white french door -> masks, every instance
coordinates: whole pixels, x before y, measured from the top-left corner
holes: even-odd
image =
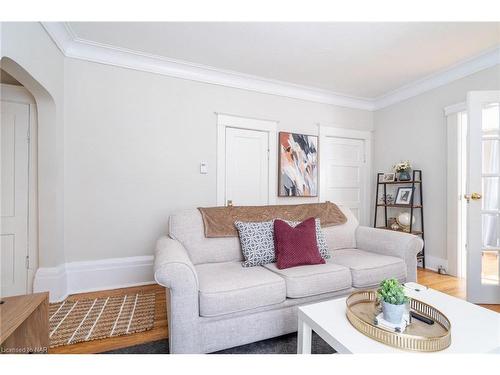
[[[500,91],[476,91],[468,93],[467,99],[468,121],[468,167],[467,192],[466,197],[468,205],[467,256],[467,300],[475,303],[496,304],[500,303],[499,263],[500,255],[500,110]]]

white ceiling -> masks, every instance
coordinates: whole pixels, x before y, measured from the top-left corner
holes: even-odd
[[[331,91],[361,98],[376,98],[477,55],[500,44],[500,23],[250,23],[164,22],[160,23],[110,22],[68,23],[76,38],[182,61]]]

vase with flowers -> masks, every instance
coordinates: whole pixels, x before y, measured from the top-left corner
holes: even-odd
[[[411,172],[411,166],[409,161],[403,161],[399,163],[398,163],[393,166],[394,171],[398,174],[398,180],[401,181],[410,181],[411,179],[410,170]]]

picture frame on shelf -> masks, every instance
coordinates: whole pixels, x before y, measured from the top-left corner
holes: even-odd
[[[382,178],[382,182],[394,182],[396,178],[396,173],[392,172],[387,172],[389,173],[384,173]]]
[[[412,201],[413,189],[412,187],[399,187],[397,193],[395,201],[395,204],[402,205],[410,205]]]

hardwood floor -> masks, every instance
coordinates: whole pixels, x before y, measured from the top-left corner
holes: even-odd
[[[136,345],[152,341],[160,340],[168,337],[168,332],[166,312],[166,301],[165,288],[158,285],[150,285],[146,286],[102,291],[72,295],[68,298],[72,300],[77,300],[107,296],[128,293],[135,293],[139,291],[146,292],[154,291],[156,294],[156,302],[155,321],[153,329],[149,331],[128,335],[74,344],[50,349],[48,353],[99,353],[120,348]],[[441,275],[433,271],[418,269],[418,282],[421,284],[459,298],[465,299],[466,291],[466,287],[465,280],[445,275]],[[500,305],[481,305],[485,307],[500,313]]]
[[[466,299],[466,284],[465,279],[461,279],[451,276],[445,275],[441,275],[433,271],[427,270],[418,269],[418,283],[424,285],[442,292],[462,299]],[[479,305],[500,313],[500,305],[486,305]]]

